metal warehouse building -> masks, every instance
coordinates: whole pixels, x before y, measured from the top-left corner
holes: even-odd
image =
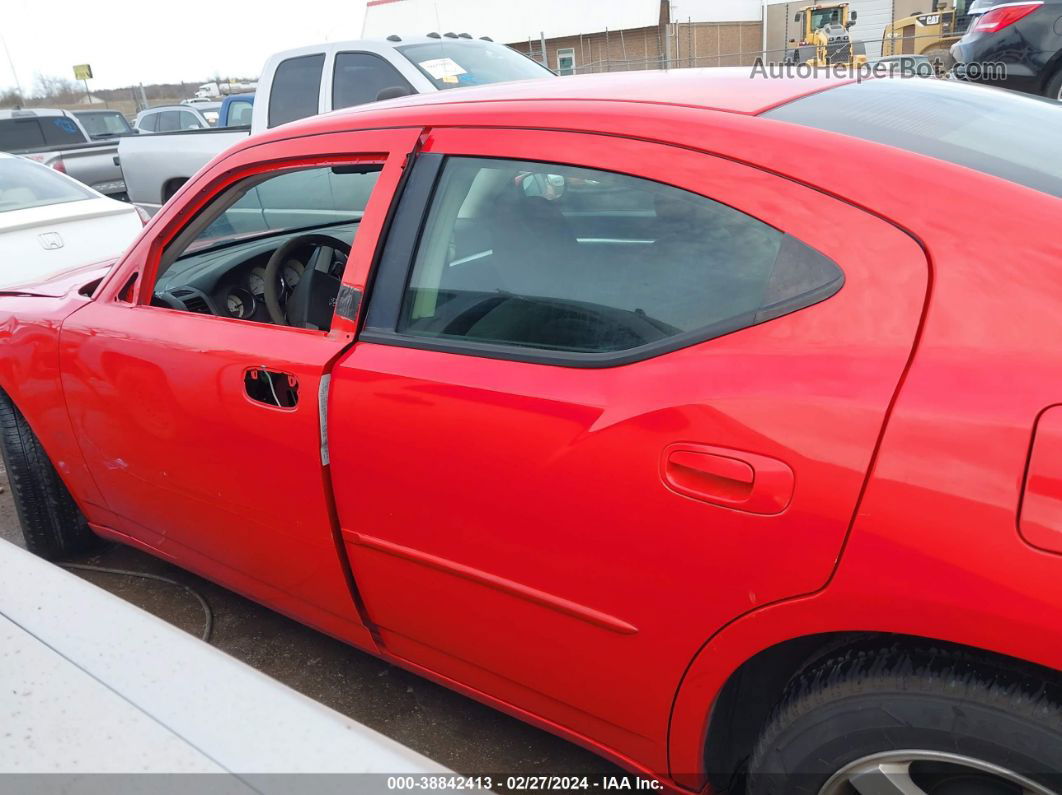
[[[798,35],[792,17],[811,0],[614,0],[591,2],[576,0],[540,0],[518,3],[489,0],[368,0],[363,35],[373,37],[402,33],[422,35],[430,31],[462,33],[490,37],[522,51],[562,74],[639,69],[748,65],[766,51],[768,60],[780,60],[788,42]],[[868,56],[879,55],[883,29],[894,19],[932,10],[933,0],[849,0],[851,8],[859,13],[852,37],[865,41]]]

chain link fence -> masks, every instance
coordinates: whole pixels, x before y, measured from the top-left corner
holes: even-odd
[[[793,61],[797,45],[793,42],[784,47],[772,49],[748,49],[732,51],[697,52],[695,46],[683,46],[684,52],[678,56],[654,55],[626,58],[607,57],[573,64],[566,74],[585,74],[642,70],[666,70],[683,68],[753,66],[759,61],[766,64]],[[896,37],[892,40],[863,40],[853,37],[853,45],[857,53],[865,54],[869,62],[885,57],[918,56],[925,54],[938,73],[942,73],[951,67],[953,62],[948,51],[951,44],[960,37],[956,34],[946,36],[932,35]],[[806,54],[806,45],[802,50]]]

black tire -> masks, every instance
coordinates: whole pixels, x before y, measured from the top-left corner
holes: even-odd
[[[1010,772],[1050,789],[1062,791],[1062,707],[1057,683],[1035,668],[1026,669],[982,660],[953,649],[893,649],[853,651],[832,658],[797,677],[787,690],[754,749],[748,768],[748,795],[818,795],[829,782],[833,792],[857,792],[850,783],[833,786],[854,765],[880,754],[927,751],[906,769],[918,792],[937,794],[1022,792],[1006,788],[1013,781],[954,763],[961,757]],[[951,758],[950,766],[938,760]]]
[[[1060,68],[1052,77],[1048,82],[1045,89],[1045,97],[1058,101],[1062,101],[1062,68]]]
[[[98,543],[98,539],[89,528],[87,522],[22,414],[6,395],[0,394],[0,446],[13,498],[27,548],[31,552],[49,560],[59,559],[88,550]]]

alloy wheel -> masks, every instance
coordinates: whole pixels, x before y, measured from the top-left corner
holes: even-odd
[[[916,750],[906,750],[871,755],[852,762],[834,774],[820,790],[818,795],[1057,795],[1050,790],[1014,772],[993,764],[957,754]]]

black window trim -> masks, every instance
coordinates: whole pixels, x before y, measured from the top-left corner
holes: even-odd
[[[397,332],[403,298],[408,288],[422,234],[447,156],[436,153],[420,153],[413,159],[406,183],[400,195],[391,221],[381,235],[382,248],[369,291],[364,325],[357,337],[361,341],[394,346],[493,359],[585,369],[611,368],[647,360],[760,324],[825,301],[841,290],[845,282],[844,269],[831,258],[839,277],[816,289],[726,320],[644,345],[620,351],[596,352],[555,351],[510,343],[477,342],[453,338],[435,338]],[[809,253],[829,259],[826,255],[780,229],[782,236],[778,257],[785,251]],[[549,165],[547,161],[463,154],[454,156],[475,158],[481,160],[522,160],[539,165]],[[639,179],[652,180],[640,175],[624,174]]]
[[[335,52],[332,61],[332,68],[330,98],[330,109],[337,110],[352,107],[357,107],[361,105],[352,105],[336,106],[336,73],[338,61],[341,55],[366,55],[377,59],[389,67],[401,80],[404,85],[399,87],[405,87],[413,94],[419,93],[395,65],[386,58],[377,53],[357,50],[344,50]],[[361,104],[368,104],[376,100],[374,99]]]

